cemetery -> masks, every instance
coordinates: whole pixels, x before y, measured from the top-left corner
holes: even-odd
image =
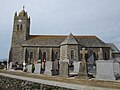
[[[96,36],[89,36],[91,35],[84,36],[78,35],[74,35],[71,33],[68,35],[31,35],[30,32],[30,24],[31,20],[27,13],[24,9],[19,13],[15,12],[14,17],[13,30],[11,44],[9,55],[9,58],[7,67],[7,71],[9,71],[9,73],[14,72],[19,72],[18,76],[24,74],[26,78],[25,77],[26,81],[30,81],[30,79],[32,79],[32,82],[38,83],[38,79],[36,80],[37,75],[41,77],[44,76],[40,80],[48,78],[48,81],[39,82],[40,83],[39,85],[49,84],[54,86],[59,86],[60,83],[56,84],[55,81],[63,82],[68,83],[70,83],[65,85],[69,87],[73,85],[75,89],[77,83],[86,85],[87,83],[98,86],[102,84],[99,83],[107,82],[111,81],[111,86],[113,82],[119,82],[120,80],[120,52],[116,46],[112,43],[107,43],[103,41]],[[29,75],[34,76],[36,77],[32,78],[27,78],[31,76]],[[60,87],[64,87],[64,84],[62,83]],[[51,79],[52,83],[46,83],[50,81]],[[18,79],[21,77],[14,76]],[[83,80],[84,83],[81,83],[81,80]],[[13,76],[9,77],[13,79]],[[84,90],[89,90],[87,89],[81,89]],[[106,90],[104,89],[98,89],[101,90]],[[90,83],[90,80],[94,80],[92,81]],[[104,87],[105,87],[103,83],[102,85]],[[4,78],[0,78],[3,79],[4,82]],[[117,84],[119,83],[115,83],[115,85]],[[92,89],[90,90],[94,90],[96,89]],[[54,85],[52,84],[54,82]],[[109,85],[107,86],[110,87]],[[71,90],[72,86],[70,89]]]
[[[119,86],[120,82],[120,57],[114,58],[112,58],[108,60],[104,60],[100,57],[98,57],[102,59],[96,60],[94,60],[94,58],[93,54],[87,59],[85,58],[85,54],[87,52],[83,49],[82,54],[83,52],[81,61],[73,61],[71,64],[71,60],[67,59],[61,60],[45,61],[47,60],[39,61],[39,60],[34,63],[29,64],[24,61],[23,62],[22,69],[20,67],[20,70],[19,74],[15,68],[19,68],[20,66],[21,65],[15,65],[15,63],[11,62],[9,63],[7,71],[4,72],[8,74],[11,73],[14,75],[13,71],[15,74],[16,75],[24,77],[25,75],[26,79],[24,82],[28,82],[29,80],[27,79],[26,78],[29,77],[33,79],[37,78],[39,80],[49,80],[47,81],[40,81],[38,84],[38,81],[34,80],[31,81],[31,85],[35,83],[40,87],[42,87],[42,85],[44,85],[48,88],[58,88],[54,90],[81,90],[79,89],[86,90],[114,90],[119,90],[120,88]],[[32,88],[31,86],[28,88]],[[51,81],[50,82],[50,83],[47,82]],[[62,84],[59,83],[62,82]],[[44,89],[39,89],[42,90]],[[9,71],[11,72],[8,72]],[[56,81],[58,82],[55,82]],[[76,86],[77,85],[79,86]],[[81,86],[82,85],[84,86]]]
[[[92,60],[88,60],[88,62],[84,61],[85,60],[81,61],[74,61],[73,64],[72,68],[71,66],[70,66],[68,61],[66,60],[60,61],[62,62],[56,61],[47,61],[44,63],[40,63],[40,62],[33,64],[28,64],[28,65],[23,62],[23,69],[22,71],[24,72],[37,74],[41,74],[50,76],[67,77],[69,78],[72,77],[84,79],[94,79],[98,80],[113,81],[120,80],[120,58],[114,58],[116,59],[106,60],[98,60],[94,62]],[[12,62],[11,62],[8,69],[9,70],[13,69],[12,65],[13,66],[14,66]],[[88,63],[89,62],[91,63]]]

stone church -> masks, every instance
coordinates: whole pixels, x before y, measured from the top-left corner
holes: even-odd
[[[17,15],[17,12],[15,13],[14,18],[13,28],[12,37],[11,46],[9,54],[9,62],[13,62],[15,63],[22,64],[24,60],[26,62],[24,63],[30,64],[35,62],[36,61],[40,61],[40,62],[44,61],[48,61],[61,60],[59,61],[65,60],[69,60],[69,61],[71,65],[73,61],[80,61],[83,59],[87,60],[92,54],[94,56],[94,60],[100,60],[102,59],[107,60],[115,57],[120,54],[119,50],[116,48],[114,44],[109,44],[104,42],[97,37],[95,36],[75,36],[71,33],[68,35],[30,35],[30,17],[28,17],[27,13],[24,9],[19,13]]]

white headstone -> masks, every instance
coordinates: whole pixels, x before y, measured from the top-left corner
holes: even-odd
[[[52,75],[52,62],[50,61],[46,61],[45,65],[45,69],[44,74],[48,75]]]
[[[40,74],[41,70],[41,64],[39,62],[38,64],[34,64],[35,68],[35,69],[34,73],[39,74]]]
[[[116,71],[115,72],[119,72],[120,75],[120,57],[115,58],[115,64],[118,64],[113,66],[117,66],[117,67],[115,67],[115,69]],[[118,67],[119,66],[119,67]]]
[[[32,73],[32,63],[31,65],[27,65],[27,72]]]
[[[12,68],[13,62],[10,62],[9,69],[10,71]]]
[[[80,69],[80,62],[73,61],[75,62],[73,62],[74,68],[73,72],[78,73],[79,73]]]
[[[120,74],[120,63],[116,62],[114,62],[114,73],[116,74]]]
[[[96,67],[97,67],[96,71],[97,69],[96,73],[97,71],[96,75],[96,79],[101,80],[107,80],[111,81],[112,80],[116,80],[117,76],[119,76],[120,74],[119,69],[120,71],[120,65],[116,62],[113,60],[104,60],[106,61],[102,60],[98,60],[97,62],[96,60]]]

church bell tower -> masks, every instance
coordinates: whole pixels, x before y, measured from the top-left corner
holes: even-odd
[[[27,11],[26,13],[23,7],[23,9],[17,16],[17,12],[15,13],[14,18],[13,30],[12,39],[12,45],[18,44],[17,45],[22,43],[28,39],[29,38],[30,26],[30,16],[28,19]]]
[[[11,47],[9,55],[9,62],[11,62],[21,64],[23,63],[23,55],[24,49],[22,45],[22,43],[23,45],[25,41],[28,40],[30,35],[29,36],[30,28],[30,17],[28,17],[27,13],[24,9],[24,6],[23,9],[20,13],[17,14],[17,11],[14,16],[13,29],[12,38]]]

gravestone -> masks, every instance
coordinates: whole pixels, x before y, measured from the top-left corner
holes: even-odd
[[[96,67],[92,64],[87,64],[88,74],[91,75],[95,75],[96,71]]]
[[[115,61],[118,62],[116,63],[120,65],[120,57],[116,57],[118,58],[115,58]],[[120,73],[120,68],[119,70],[120,66],[119,68],[115,69]]]
[[[60,61],[57,60],[53,61],[53,68],[54,70],[58,70],[59,68],[59,62]]]
[[[53,62],[53,70],[52,71],[53,75],[58,75],[59,73],[59,62],[60,61],[56,60],[54,61]]]
[[[52,75],[52,62],[50,61],[46,61],[45,65],[45,69],[44,74],[48,75]]]
[[[74,68],[72,72],[69,72],[69,76],[77,76],[80,71],[80,62],[73,61],[75,62],[73,62]]]
[[[45,69],[45,63],[47,63],[42,61],[41,65],[42,63],[42,69]]]
[[[70,76],[69,75],[69,66],[68,62],[60,62],[60,63],[59,76],[66,77]]]
[[[79,73],[80,69],[80,62],[73,61],[75,62],[73,62],[74,68],[73,72],[78,73]]]
[[[92,54],[87,60],[88,64],[87,62],[87,66],[88,74],[91,75],[95,75],[95,71],[94,60],[94,55]]]
[[[32,73],[32,63],[31,65],[27,65],[27,72]]]
[[[36,74],[40,74],[41,70],[41,64],[39,62],[38,64],[34,64],[35,68],[34,74],[35,73]]]
[[[10,71],[12,68],[13,62],[10,62],[9,69]]]
[[[120,78],[120,65],[117,61],[116,63],[115,60],[104,60],[106,61],[102,60],[98,60],[97,62],[96,60],[96,66],[97,64],[96,68],[97,67],[96,71],[97,69],[96,73],[97,71],[96,75],[96,79],[101,80],[110,80],[108,81],[116,80],[119,76]]]
[[[24,60],[23,62],[23,70],[24,72],[26,68],[26,64]]]
[[[79,52],[82,54],[82,59],[80,65],[79,79],[80,78],[84,78],[85,80],[88,76],[87,68],[85,55],[88,53],[86,49],[85,51],[85,48],[81,48],[83,49]]]
[[[120,63],[116,62],[114,62],[114,68],[113,66],[115,75],[119,74],[120,76]]]

